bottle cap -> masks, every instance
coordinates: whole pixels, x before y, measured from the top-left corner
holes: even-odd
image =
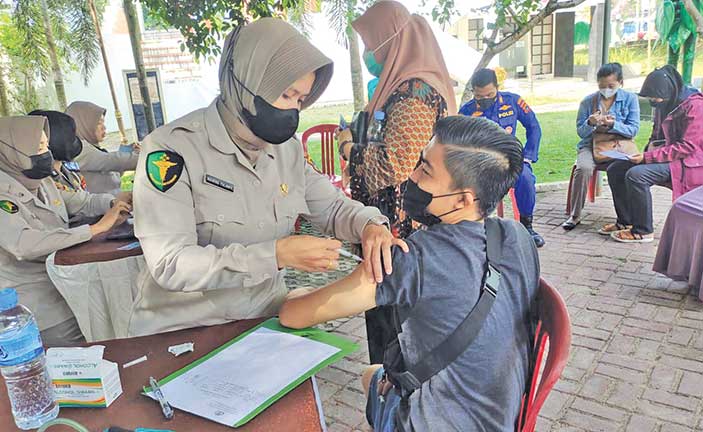
[[[12,308],[18,305],[18,298],[16,290],[13,288],[8,288],[0,290],[0,311],[4,311]]]

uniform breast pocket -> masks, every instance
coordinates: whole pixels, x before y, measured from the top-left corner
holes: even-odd
[[[279,198],[275,202],[275,210],[277,226],[277,236],[280,237],[289,235],[295,230],[295,226],[299,216],[309,214],[310,212],[304,197],[302,193]]]
[[[230,203],[220,202],[203,201],[196,205],[196,228],[198,236],[198,244],[201,246],[213,245],[218,248],[222,248],[232,243],[248,243],[247,229],[245,225],[246,217],[246,209],[238,202],[230,200]]]
[[[514,115],[508,115],[510,116],[505,116],[498,119],[498,124],[507,132],[512,134],[514,131],[515,119]],[[504,114],[508,114],[510,113],[506,113]]]

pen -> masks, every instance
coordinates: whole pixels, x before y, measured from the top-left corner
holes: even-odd
[[[352,259],[355,261],[359,262],[363,262],[362,258],[343,249],[338,249],[337,251],[341,256]]]
[[[149,383],[151,387],[152,391],[160,404],[164,417],[169,420],[173,418],[174,414],[173,410],[164,396],[161,389],[156,381],[153,377],[149,377]]]

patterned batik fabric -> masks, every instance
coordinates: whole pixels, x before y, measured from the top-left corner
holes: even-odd
[[[416,229],[400,210],[400,199],[403,185],[418,164],[422,151],[431,139],[436,121],[447,115],[447,104],[439,93],[420,79],[411,79],[402,83],[383,106],[386,118],[382,131],[383,142],[367,145],[363,143],[354,145],[350,159],[351,190],[353,198],[367,205],[377,207],[391,222],[391,229],[396,237],[405,238]]]

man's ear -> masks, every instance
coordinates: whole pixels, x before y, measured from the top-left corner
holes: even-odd
[[[462,207],[469,207],[473,206],[476,201],[476,196],[473,190],[469,189],[464,189],[463,192],[465,192],[461,197]]]

